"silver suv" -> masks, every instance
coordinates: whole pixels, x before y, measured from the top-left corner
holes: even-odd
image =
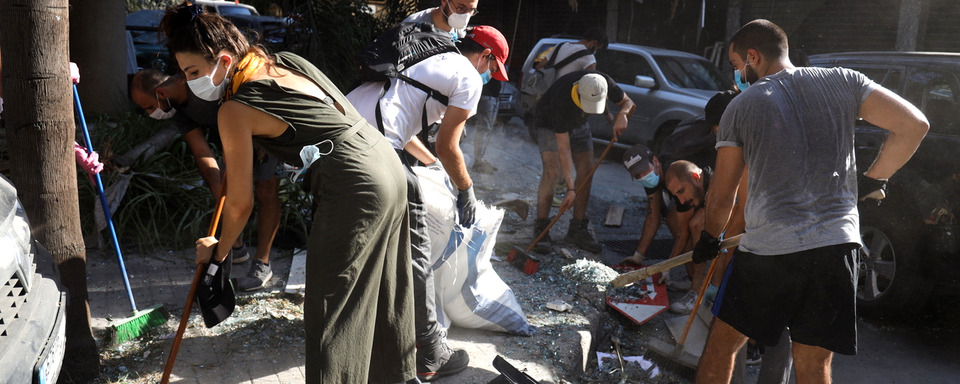
[[[612,43],[607,49],[597,53],[597,70],[609,74],[638,106],[631,119],[626,133],[619,139],[618,144],[624,148],[634,144],[645,144],[657,151],[662,140],[671,133],[680,121],[704,114],[703,109],[709,99],[718,92],[734,88],[730,77],[722,74],[717,67],[703,57],[680,51],[628,44]],[[521,71],[524,76],[533,73],[534,61],[541,53],[562,42],[574,42],[578,40],[567,38],[546,38],[540,40],[525,60]],[[610,139],[611,127],[601,115],[589,119],[595,140],[605,142]],[[523,105],[517,105],[518,115],[528,117],[526,109]]]
[[[59,283],[59,275],[51,254],[32,238],[27,217],[17,197],[16,189],[7,178],[0,176],[0,278],[3,282],[0,286],[0,383],[57,383],[65,351],[65,325],[66,291]]]

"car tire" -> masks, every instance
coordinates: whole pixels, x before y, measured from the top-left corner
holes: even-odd
[[[661,146],[668,136],[670,136],[676,129],[680,121],[669,121],[662,124],[657,130],[649,148],[655,154],[659,154]]]
[[[857,288],[857,305],[859,313],[868,317],[883,318],[901,318],[912,315],[925,304],[931,293],[933,282],[924,277],[924,265],[921,235],[922,223],[908,208],[901,205],[885,204],[877,205],[871,201],[860,204],[860,230],[864,246],[860,252]]]

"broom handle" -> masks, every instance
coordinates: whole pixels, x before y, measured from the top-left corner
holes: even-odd
[[[657,273],[665,271],[677,266],[685,264],[692,261],[693,252],[690,251],[656,264],[622,274],[610,281],[611,285],[615,287],[622,287],[651,276]],[[723,240],[720,245],[721,250],[733,248],[739,245],[741,234]]]
[[[202,278],[204,273],[204,265],[198,265],[191,285],[175,338],[162,375],[161,384],[168,384],[179,348],[192,310],[192,306],[197,290],[198,285]],[[226,193],[226,174],[224,170],[222,177],[221,186],[221,193],[208,232],[208,236],[215,236],[225,201]]]
[[[100,173],[95,173],[93,177],[95,181],[95,185],[100,199],[105,220],[107,223],[115,251],[117,255],[118,262],[124,285],[134,317],[139,310],[135,302],[122,254],[119,245],[117,234],[112,219],[108,202],[105,195],[102,179]],[[81,105],[76,84],[74,82],[73,87],[73,93],[76,110],[81,127],[88,155],[93,153],[93,148],[85,118]]]
[[[612,137],[602,154],[581,184],[576,188],[575,192],[578,196],[590,181],[594,173],[609,152],[613,145],[617,141],[616,137]],[[554,218],[531,244],[526,248],[525,252],[530,253],[538,242],[547,234],[552,227],[566,211],[569,207],[559,210],[557,214]],[[629,120],[636,108],[635,104],[627,113],[627,119]]]
[[[704,297],[705,291],[710,284],[718,263],[715,258],[710,266],[703,282],[699,290],[698,295],[691,313],[687,321],[683,332],[678,345],[684,345],[690,328]]]

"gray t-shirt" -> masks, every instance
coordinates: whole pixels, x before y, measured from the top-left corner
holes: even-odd
[[[859,217],[856,205],[857,189],[857,172],[854,151],[854,125],[859,115],[860,106],[877,85],[861,73],[843,68],[798,68],[785,70],[759,80],[731,102],[721,118],[717,147],[733,146],[742,147],[748,171],[748,196],[745,208],[746,232],[740,243],[741,250],[760,255],[779,255],[844,243],[860,243]]]

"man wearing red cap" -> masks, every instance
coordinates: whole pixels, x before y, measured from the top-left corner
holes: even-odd
[[[505,38],[497,29],[487,26],[477,26],[468,30],[464,38],[456,41],[460,53],[452,52],[437,54],[403,70],[402,74],[427,86],[447,97],[449,101],[444,105],[419,88],[401,79],[393,79],[385,92],[383,83],[372,82],[363,84],[348,94],[347,98],[368,122],[382,121],[380,129],[399,154],[405,150],[426,165],[444,169],[459,192],[457,198],[458,224],[469,229],[475,221],[476,200],[473,187],[459,144],[466,120],[476,112],[482,86],[492,77],[502,81],[508,80],[503,66],[509,52]],[[417,367],[420,380],[426,381],[460,372],[468,366],[469,358],[464,350],[452,351],[443,340],[443,333],[436,320],[433,272],[430,263],[430,248],[425,217],[426,210],[417,177],[413,171],[409,157],[401,156],[407,172],[409,210],[411,218],[411,244],[413,259],[415,310],[417,341]],[[440,122],[436,143],[436,158],[417,138],[426,123]],[[380,109],[380,120],[376,117],[378,102]]]

